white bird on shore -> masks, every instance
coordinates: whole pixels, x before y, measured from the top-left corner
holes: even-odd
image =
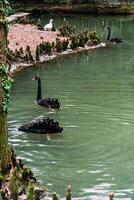
[[[51,30],[53,26],[53,19],[50,19],[50,21],[48,25],[47,23],[44,27],[44,30],[48,31],[52,31]]]

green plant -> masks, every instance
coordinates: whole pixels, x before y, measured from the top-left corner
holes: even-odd
[[[52,50],[52,46],[50,42],[45,42],[43,48],[43,49],[46,54],[51,55]]]
[[[1,174],[0,177],[0,190],[2,187],[2,183],[4,179],[4,178]]]
[[[3,44],[2,40],[1,42],[0,40],[0,50],[2,48]]]
[[[75,27],[72,27],[70,23],[68,23],[70,22],[66,20],[66,17],[63,22],[63,25],[59,27],[59,30],[61,34],[63,37],[67,37],[71,35],[69,34],[73,34],[76,33]]]
[[[8,112],[8,109],[10,101],[10,95],[11,83],[11,79],[8,78],[8,72],[5,66],[1,63],[0,66],[0,74],[2,78],[2,84],[3,96],[3,100],[2,104],[3,112]]]
[[[5,21],[4,26],[5,31],[6,35],[8,34],[9,30],[9,25],[8,21]]]
[[[34,185],[32,181],[30,181],[28,185],[27,192],[27,200],[35,200],[34,189]]]
[[[40,59],[40,55],[39,46],[37,44],[36,51],[36,61],[39,61]]]
[[[96,31],[93,31],[89,32],[89,39],[94,43],[92,44],[96,45],[100,43],[100,39],[97,35]]]
[[[30,61],[33,62],[34,60],[32,55],[31,50],[29,45],[27,45],[26,50],[26,54],[25,59],[26,57],[26,61]]]
[[[67,50],[68,44],[69,44],[69,40],[68,39],[64,39],[62,43],[63,47],[63,51]]]
[[[59,200],[59,196],[54,192],[52,196],[52,199],[55,200]]]
[[[43,53],[45,50],[44,46],[44,42],[43,42],[39,44],[39,48],[40,54],[44,54]]]
[[[10,173],[10,177],[9,186],[11,194],[11,199],[16,200],[18,200],[19,196],[18,198],[18,181],[16,169],[11,169]]]
[[[24,54],[23,47],[20,48],[20,53],[23,55]]]
[[[52,31],[56,31],[56,28],[54,22],[51,30]]]
[[[0,0],[0,11],[3,16],[9,16],[7,15],[11,14],[12,9],[11,8],[7,0]]]
[[[70,36],[71,44],[71,49],[74,49],[78,47],[79,45],[79,43],[78,34],[73,34]]]
[[[61,53],[63,50],[63,45],[61,41],[57,38],[56,37],[56,42],[55,47],[57,52]]]
[[[84,47],[84,46],[86,42],[85,41],[85,37],[83,33],[79,34],[78,38],[79,42],[78,46],[83,47]]]

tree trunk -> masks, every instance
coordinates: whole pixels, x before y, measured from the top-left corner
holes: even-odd
[[[3,98],[2,81],[2,74],[0,74],[0,158],[2,166],[3,167],[7,166],[8,164],[8,137],[7,120],[7,113],[5,112],[3,112],[2,101],[3,103]],[[7,46],[7,34],[5,33],[4,24],[1,23],[0,28],[0,40],[2,43],[3,44],[0,50],[0,63],[6,64],[6,55],[5,50]]]

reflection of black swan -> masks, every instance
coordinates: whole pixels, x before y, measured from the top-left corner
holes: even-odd
[[[36,101],[37,103],[38,104],[45,107],[55,109],[60,108],[60,104],[57,98],[47,97],[49,98],[42,98],[41,95],[41,80],[39,76],[40,75],[36,75],[33,79],[34,80],[38,80],[38,84],[37,97]]]
[[[18,130],[20,131],[34,133],[45,134],[60,133],[63,131],[63,128],[59,126],[59,123],[58,122],[53,120],[53,119],[42,117],[44,116],[39,116],[41,117],[38,117],[33,120],[32,121],[25,124],[21,126],[20,126]]]
[[[111,34],[111,30],[110,27],[107,27],[108,31],[107,41],[115,43],[122,43],[123,42],[121,38],[119,38],[115,37],[110,39]]]

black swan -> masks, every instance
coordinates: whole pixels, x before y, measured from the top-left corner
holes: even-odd
[[[36,101],[38,105],[43,106],[49,108],[56,109],[60,108],[60,104],[57,98],[47,97],[49,98],[42,98],[41,95],[41,80],[39,76],[40,75],[36,75],[32,80],[38,80],[38,85],[37,96]]]
[[[107,27],[108,31],[107,41],[115,43],[122,43],[123,42],[121,38],[119,38],[115,37],[110,39],[111,34],[111,30],[110,27]]]
[[[31,121],[25,124],[24,124],[17,129],[20,131],[32,133],[47,134],[61,133],[63,130],[63,128],[59,126],[59,123],[58,122],[53,120],[54,119],[46,118],[43,116],[39,116],[41,117],[38,117]]]

